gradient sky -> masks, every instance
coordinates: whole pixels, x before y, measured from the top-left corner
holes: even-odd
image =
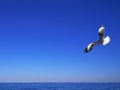
[[[0,82],[120,82],[120,22],[120,0],[1,0],[0,3]],[[111,37],[111,41],[109,45],[105,46],[100,45],[95,47],[90,53],[84,54],[83,52],[86,47],[91,41],[98,40],[99,38],[97,33],[102,24],[105,26],[106,30],[105,35],[109,35]]]

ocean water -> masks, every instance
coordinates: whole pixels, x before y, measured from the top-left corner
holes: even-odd
[[[0,90],[120,90],[120,83],[0,83]]]

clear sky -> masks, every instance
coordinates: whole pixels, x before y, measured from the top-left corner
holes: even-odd
[[[0,3],[0,82],[120,82],[120,22],[120,0],[1,0]],[[97,33],[102,24],[104,25],[106,29],[105,35],[109,35],[111,37],[111,41],[109,45],[105,46],[101,45],[97,46],[88,54],[84,54],[83,52],[87,45],[92,41],[99,40],[98,33]]]

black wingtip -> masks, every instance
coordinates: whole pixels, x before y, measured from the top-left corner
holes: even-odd
[[[88,53],[87,47],[84,51],[84,53]]]

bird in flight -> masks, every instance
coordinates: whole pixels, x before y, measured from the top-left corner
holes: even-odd
[[[98,41],[92,42],[85,48],[84,52],[87,53],[93,49],[94,47],[95,46],[100,44],[107,45],[110,41],[110,37],[108,36],[105,37],[104,32],[105,34],[105,27],[103,25],[99,28],[98,33],[100,39]]]

